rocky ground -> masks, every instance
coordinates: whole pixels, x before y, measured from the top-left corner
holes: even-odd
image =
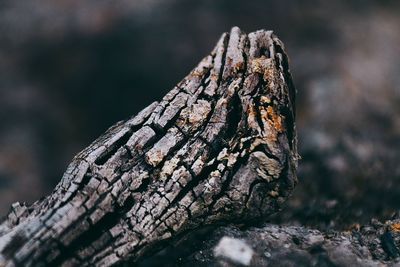
[[[301,259],[305,266],[310,265],[308,254],[295,254],[299,245],[318,255],[317,265],[336,266],[341,262],[324,262],[335,240],[326,234],[331,232],[348,242],[353,242],[353,231],[361,225],[373,226],[372,219],[384,222],[396,216],[400,194],[400,168],[397,162],[400,149],[400,87],[400,34],[398,30],[400,7],[397,1],[306,1],[254,1],[247,3],[240,1],[120,1],[116,4],[106,1],[44,1],[30,3],[5,0],[0,5],[0,168],[0,210],[4,215],[13,201],[32,201],[51,192],[71,158],[113,123],[138,111],[163,95],[203,56],[209,51],[221,32],[227,31],[235,24],[247,32],[262,28],[273,29],[284,42],[291,60],[291,67],[298,93],[297,110],[297,123],[301,160],[299,164],[299,185],[284,209],[259,229],[247,230],[245,226],[214,229],[200,235],[202,242],[191,242],[191,246],[178,246],[174,264],[189,265],[195,259],[197,263],[215,258],[214,248],[224,235],[243,240],[253,251],[252,264],[261,264],[268,259],[267,255],[278,255],[275,259],[282,263]],[[322,247],[315,250],[311,241],[296,243],[292,237],[302,231],[317,237]],[[364,265],[380,257],[354,252]],[[283,236],[275,244],[262,233],[273,231]],[[378,231],[377,238],[381,247],[383,233]],[[274,247],[283,248],[275,252]],[[223,267],[231,264],[222,262]]]
[[[370,225],[348,231],[340,232],[333,231],[323,232],[299,226],[281,226],[270,224],[266,224],[260,227],[252,227],[244,229],[236,226],[230,226],[204,230],[186,237],[180,242],[141,262],[137,266],[159,266],[161,261],[164,266],[221,266],[225,267],[244,266],[255,266],[259,267],[270,266],[371,266],[396,266],[400,264],[398,259],[399,253],[397,246],[399,240],[398,221],[388,221],[385,225],[375,221]],[[187,245],[195,242],[195,247]]]

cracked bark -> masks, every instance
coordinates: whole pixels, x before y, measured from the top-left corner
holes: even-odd
[[[297,158],[294,103],[295,93],[288,67],[288,60],[281,42],[272,32],[260,30],[247,35],[235,27],[228,33],[223,34],[211,54],[203,59],[198,66],[161,100],[150,105],[137,115],[115,125],[75,157],[52,194],[28,207],[18,203],[14,204],[8,216],[0,226],[0,266],[41,266],[45,265],[82,266],[107,266],[129,261],[134,261],[162,246],[165,242],[202,226],[230,222],[241,222],[261,220],[270,214],[276,212],[295,187]]]

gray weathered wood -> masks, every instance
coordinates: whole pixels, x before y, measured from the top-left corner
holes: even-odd
[[[133,261],[163,245],[162,241],[173,239],[191,229],[210,224],[227,222],[259,220],[276,211],[290,194],[296,182],[296,169],[297,159],[294,103],[295,95],[288,66],[288,60],[281,42],[272,32],[262,30],[245,35],[235,26],[230,33],[223,34],[212,53],[201,61],[198,66],[159,102],[155,102],[131,119],[118,123],[75,157],[52,194],[28,207],[18,203],[14,204],[8,216],[0,226],[0,266],[41,266],[45,265],[80,266],[108,266],[129,260]]]

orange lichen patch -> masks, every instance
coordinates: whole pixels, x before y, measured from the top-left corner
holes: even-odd
[[[274,88],[280,83],[278,82],[277,82],[279,78],[279,73],[275,66],[273,59],[269,58],[268,58],[263,55],[263,56],[254,59],[251,64],[251,71],[254,73],[262,74],[263,80],[267,82],[267,86],[272,90],[276,89]]]
[[[271,103],[271,99],[269,97],[265,96],[261,96],[260,99],[261,104],[267,104]]]
[[[247,109],[247,119],[249,127],[258,131],[259,135],[255,137],[252,146],[255,146],[262,143],[264,144],[277,141],[277,135],[283,131],[282,117],[276,113],[272,107],[270,106],[267,107],[263,106],[256,107],[255,105],[249,105]],[[262,125],[261,126],[256,116],[261,116]],[[265,98],[264,101],[268,101]]]
[[[210,80],[215,81],[219,80],[218,79],[218,75],[214,74],[211,74],[210,76]]]
[[[253,105],[249,105],[247,109],[248,118],[253,120],[253,118],[255,122],[256,113],[257,114],[255,109]]]
[[[247,111],[249,112],[246,112],[250,115],[255,116],[256,112],[254,105],[255,104],[251,104],[250,106],[249,104]]]
[[[145,156],[145,160],[146,162],[154,167],[160,163],[163,159],[164,158],[164,154],[161,151],[157,150],[156,151],[150,154],[146,154]]]
[[[248,116],[247,117],[248,124],[250,128],[257,130],[261,134],[256,138],[254,140],[254,144],[273,142],[277,140],[277,132],[281,132],[282,130],[281,118],[272,110],[268,108],[263,106],[259,106],[258,109],[253,105],[249,105],[247,112]],[[259,111],[262,120],[262,124],[261,126],[257,120],[258,113]]]
[[[278,132],[282,132],[283,130],[282,123],[282,119],[274,110],[270,105],[268,108],[267,106],[267,112],[269,120],[272,121],[273,126]]]
[[[237,62],[234,67],[234,70],[237,72],[243,69],[244,63],[242,62]]]
[[[269,64],[265,69],[263,76],[264,81],[267,81],[267,86],[272,90],[279,84],[278,80],[279,74],[277,70],[274,65],[275,64]]]
[[[269,142],[272,141],[274,142],[277,141],[277,136],[275,132],[268,132],[267,134],[263,136],[263,140],[264,138],[267,144]]]
[[[263,125],[259,125],[259,124],[257,121],[257,111],[255,106],[253,105],[249,105],[247,111],[247,119],[248,125],[250,128],[255,130],[260,133],[262,132]]]
[[[390,225],[390,230],[393,231],[400,231],[400,223],[394,223]]]
[[[260,107],[260,110],[262,118],[264,121],[268,121],[271,126],[279,133],[283,131],[282,120],[281,116],[278,115],[271,106],[266,107],[268,108],[262,107]]]
[[[254,58],[251,63],[251,69],[253,73],[257,73],[262,74],[264,73],[264,69],[265,69],[267,65],[266,62],[269,59],[266,56],[262,55],[262,56],[258,58]]]
[[[261,57],[253,59],[251,63],[251,71],[254,73],[256,73],[264,75],[266,70],[271,66],[272,60],[272,59],[265,57],[267,56],[262,55]]]
[[[192,71],[191,74],[191,75],[196,77],[200,77],[204,75],[204,70],[205,69],[201,70],[196,69]]]

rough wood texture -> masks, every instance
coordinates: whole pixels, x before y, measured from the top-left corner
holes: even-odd
[[[297,159],[294,105],[295,95],[288,66],[288,61],[282,43],[272,32],[263,30],[246,35],[235,27],[230,33],[223,34],[212,53],[201,61],[198,66],[159,102],[153,103],[137,115],[112,127],[102,136],[75,157],[52,194],[28,207],[16,203],[0,228],[0,266],[41,266],[45,265],[82,266],[108,266],[129,260],[133,261],[162,245],[164,241],[177,237],[192,229],[205,225],[235,221],[259,220],[279,209],[280,205],[290,194],[296,182],[296,169]]]

